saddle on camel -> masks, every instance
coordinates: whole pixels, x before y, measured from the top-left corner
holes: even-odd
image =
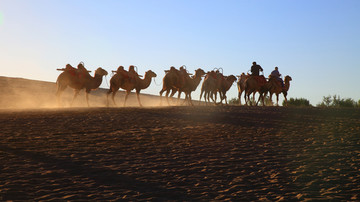
[[[269,75],[269,82],[274,82],[280,89],[281,87],[283,91],[286,90],[286,86],[284,85],[283,81],[279,79],[279,78],[272,75]]]
[[[252,77],[257,81],[260,86],[264,86],[267,82],[265,77],[262,75],[256,76],[252,75],[249,77]]]
[[[111,71],[114,73],[120,74],[123,78],[128,78],[129,77],[128,73],[129,72],[125,70],[123,66],[119,66],[117,70],[115,71]]]
[[[184,67],[186,66],[184,65],[180,67],[179,70],[177,69],[173,66],[170,67],[170,70],[165,70],[165,73],[172,73],[176,74],[179,79],[177,80],[175,85],[180,87],[185,85],[186,81],[192,78],[189,76],[193,74],[187,72],[187,71]]]
[[[135,67],[137,66],[131,65],[130,64],[128,72],[128,76],[129,80],[133,83],[135,83],[143,76],[138,75],[137,71],[135,71]]]
[[[68,73],[75,78],[80,79],[86,78],[87,77],[91,75],[89,73],[92,71],[89,71],[85,68],[83,63],[82,62],[76,67],[78,67],[77,69],[72,66],[69,64],[66,65],[65,68],[57,69],[59,71],[63,71]]]

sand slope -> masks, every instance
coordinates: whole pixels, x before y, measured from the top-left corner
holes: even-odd
[[[55,94],[57,89],[55,82],[46,82],[19,78],[1,77],[0,75],[0,109],[11,108],[9,109],[19,108],[23,109],[28,108],[49,108],[58,107]],[[92,91],[89,96],[89,102],[92,107],[101,107],[106,106],[106,93],[108,89],[99,88],[99,89]],[[145,106],[156,106],[160,104],[159,97],[141,93],[142,104]],[[64,107],[69,107],[74,94],[73,89],[67,88],[64,92],[61,99],[61,105]],[[87,107],[84,89],[82,90],[77,98],[74,102],[73,107]],[[123,106],[125,92],[121,89],[117,94],[115,99],[118,106]],[[136,95],[132,92],[127,102],[127,106],[138,106]],[[113,106],[111,101],[111,106]]]
[[[162,108],[79,108],[31,110],[1,110],[0,115],[0,200],[158,200],[243,200],[305,200],[309,199],[360,200],[360,111],[356,109],[333,109],[262,107],[164,107]]]

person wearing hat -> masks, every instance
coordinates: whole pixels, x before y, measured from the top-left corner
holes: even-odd
[[[254,61],[252,64],[253,64],[251,67],[251,72],[253,76],[259,76],[259,71],[261,71],[262,73],[263,69],[263,68]]]
[[[281,82],[282,87],[284,87],[284,83],[281,77],[281,75],[278,70],[278,67],[275,67],[275,70],[272,71],[270,75],[272,76],[270,77],[273,77],[277,79],[277,80]]]

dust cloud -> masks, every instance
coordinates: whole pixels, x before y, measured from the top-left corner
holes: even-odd
[[[20,109],[53,108],[76,107],[87,107],[85,90],[82,90],[71,106],[71,103],[75,92],[69,87],[62,93],[60,101],[62,102],[58,105],[56,94],[56,83],[52,82],[38,81],[19,78],[0,77],[0,109]],[[100,88],[89,93],[89,101],[90,107],[107,107],[107,97],[106,92],[109,90]],[[159,96],[144,94],[140,94],[140,98],[141,102],[144,107],[148,107],[169,106],[164,96],[161,103]],[[121,90],[116,93],[115,99],[116,105],[114,105],[111,99],[109,95],[109,107],[122,107],[125,99],[125,92]],[[128,97],[126,104],[126,107],[139,107],[136,95],[133,91]],[[182,99],[179,103],[176,98],[169,99],[171,107],[184,103]]]

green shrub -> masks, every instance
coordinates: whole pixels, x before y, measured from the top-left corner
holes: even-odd
[[[307,107],[311,106],[310,102],[308,102],[310,101],[304,98],[290,98],[287,103],[289,107],[290,106],[298,106]],[[284,100],[282,105],[285,106],[285,100]]]
[[[329,94],[329,96],[325,96],[323,97],[323,101],[319,104],[316,106],[321,107],[339,107],[341,108],[346,107],[350,108],[359,107],[360,101],[360,99],[357,104],[352,98],[341,99],[339,95],[330,96]]]

